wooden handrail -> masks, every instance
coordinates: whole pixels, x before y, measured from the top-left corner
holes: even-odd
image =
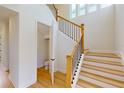
[[[55,9],[57,13],[57,9],[53,3],[53,6]]]
[[[69,88],[71,87],[71,82],[72,82],[72,72],[74,72],[72,71],[73,69],[72,70],[73,60],[74,60],[74,55],[76,53],[77,48],[79,46],[80,41],[75,45],[71,54],[66,56],[66,61],[67,63],[66,63],[66,87]],[[83,36],[83,35],[82,35]],[[81,39],[80,40],[81,40]]]
[[[59,13],[58,15],[58,9],[56,8],[54,4],[53,5],[53,6],[56,12],[56,21],[58,21],[58,17]]]
[[[84,53],[84,24],[81,24],[80,29],[81,33],[81,37],[78,41],[76,45],[74,47],[71,54],[66,56],[66,62],[67,60],[66,67],[66,87],[71,87],[72,77],[72,69],[73,71],[72,67],[74,58],[74,56],[78,50],[77,49],[79,46],[81,41],[82,46],[81,44],[82,48],[81,49],[81,53]],[[77,61],[78,61],[78,60],[77,59]]]
[[[80,28],[81,27],[77,24],[76,24],[73,22],[64,18],[65,17],[59,16],[58,17],[60,18],[76,26]]]
[[[76,24],[73,22],[67,19],[66,19],[58,14],[59,11],[58,10],[55,6],[53,3],[53,5],[54,9],[55,7],[56,13],[57,18],[55,19],[61,18],[62,19],[76,26],[81,27],[77,24]]]

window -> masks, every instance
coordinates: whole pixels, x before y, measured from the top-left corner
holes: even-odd
[[[97,5],[93,4],[89,4],[91,5],[88,5],[88,13],[89,13],[93,12],[97,10]]]
[[[71,9],[70,14],[70,18],[72,19],[78,16],[84,15],[97,11],[106,7],[108,7],[112,5],[113,4],[72,4],[70,8],[71,8],[70,11]]]
[[[79,7],[79,15],[85,15],[86,13],[86,5],[84,4],[80,4]]]
[[[113,4],[101,4],[101,8],[103,8],[111,6]]]
[[[71,7],[71,18],[77,17],[76,16],[76,12],[77,8],[76,10],[76,4],[72,4]]]

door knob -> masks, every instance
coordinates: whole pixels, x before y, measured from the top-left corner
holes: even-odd
[[[56,59],[51,59],[49,60],[54,61]]]

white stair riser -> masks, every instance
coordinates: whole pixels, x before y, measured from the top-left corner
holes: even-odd
[[[123,81],[124,83],[124,77],[122,76],[120,76],[108,73],[102,72],[103,71],[94,70],[82,67],[82,71],[90,72],[91,73],[102,76],[116,80]]]
[[[84,76],[81,76],[80,74],[79,78],[88,82],[99,86],[105,88],[115,88],[115,86],[102,82],[88,77]]]
[[[115,62],[119,62],[119,63],[123,60],[116,58],[103,57],[93,56],[86,56],[85,54],[84,58],[91,58],[95,59],[106,60]]]
[[[83,63],[94,66],[102,67],[110,69],[118,70],[123,71],[123,67],[121,66],[115,66],[106,64],[98,63],[93,62],[95,63],[91,62],[85,61]]]

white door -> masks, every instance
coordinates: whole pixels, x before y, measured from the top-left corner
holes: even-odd
[[[50,31],[50,46],[49,44],[50,48],[49,47],[50,51],[50,67],[49,65],[51,76],[52,84],[54,84],[54,72],[55,68],[56,54],[56,42],[57,38],[56,40],[57,34],[56,30],[57,32],[57,26],[53,21],[52,24]]]

